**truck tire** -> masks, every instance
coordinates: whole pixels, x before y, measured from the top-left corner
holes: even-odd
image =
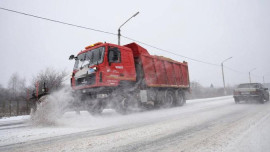
[[[128,109],[127,104],[127,98],[122,98],[120,102],[119,102],[115,108],[116,112],[117,112],[124,115],[127,114],[128,110],[126,109]]]
[[[97,115],[101,114],[104,108],[102,105],[102,102],[100,100],[96,99],[93,101],[93,104],[88,106],[88,112],[92,115]]]
[[[142,108],[137,97],[137,93],[131,92],[125,92],[127,93],[123,93],[126,95],[122,95],[116,99],[118,99],[117,103],[116,101],[116,106],[115,108],[116,112],[120,113],[121,114],[127,114],[140,111],[142,110]]]
[[[176,90],[175,93],[175,105],[178,106],[182,106],[186,103],[184,93],[181,91],[180,90]]]
[[[164,95],[164,97],[162,103],[162,108],[167,108],[172,107],[175,100],[175,96],[174,92],[168,89],[169,90],[165,90]]]

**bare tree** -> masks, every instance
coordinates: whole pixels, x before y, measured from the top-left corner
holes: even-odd
[[[20,105],[19,103],[21,99],[22,96],[26,96],[24,94],[26,86],[25,88],[25,79],[20,77],[18,74],[19,73],[13,73],[10,78],[8,83],[9,95],[9,108],[11,112],[11,103],[12,101],[16,101],[16,105],[17,109],[16,112],[18,116],[19,114],[19,109]]]
[[[8,88],[3,88],[0,84],[0,105],[1,111],[0,116],[5,116],[8,112],[10,116],[14,114],[15,111],[17,115],[24,113],[29,113],[29,107],[32,102],[28,100],[31,96],[30,95],[33,90],[35,90],[35,86],[38,81],[39,85],[39,90],[41,94],[42,92],[43,84],[45,83],[47,89],[48,87],[49,91],[53,91],[58,89],[62,87],[64,81],[66,76],[67,76],[67,72],[64,70],[56,70],[52,68],[46,68],[46,69],[40,72],[33,78],[32,85],[27,88],[26,85],[26,81],[24,78],[20,77],[18,73],[13,73],[10,78],[8,82]]]
[[[5,92],[6,94],[6,89],[4,88],[3,87],[0,83],[0,101],[2,101],[6,99],[6,95]]]
[[[8,97],[8,90],[5,88],[0,84],[0,106],[1,106],[0,110],[1,108],[0,113],[0,118],[6,115],[7,109],[7,105],[6,107],[7,103],[6,105]]]
[[[201,97],[203,92],[203,88],[201,84],[199,82],[195,81],[191,81],[190,84],[191,93],[188,97],[192,99],[195,98],[200,98]]]
[[[40,72],[33,78],[32,85],[35,89],[36,87],[37,82],[39,85],[39,90],[43,90],[42,89],[45,82],[46,88],[48,88],[50,92],[58,89],[62,87],[63,85],[64,80],[65,82],[65,77],[67,76],[67,72],[64,70],[57,70],[53,68],[46,68],[46,69]]]

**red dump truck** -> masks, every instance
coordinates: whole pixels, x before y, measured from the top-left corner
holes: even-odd
[[[131,43],[123,46],[107,43],[102,43],[101,42],[85,47],[85,50],[79,52],[77,56],[71,55],[69,59],[75,59],[75,63],[71,80],[71,85],[76,95],[80,97],[77,104],[84,108],[93,114],[101,113],[103,109],[107,107],[115,109],[118,112],[123,114],[132,111],[161,107],[165,108],[175,106],[182,106],[185,102],[185,92],[189,91],[189,75],[187,62],[182,63],[165,57],[150,55],[146,49],[135,43]]]

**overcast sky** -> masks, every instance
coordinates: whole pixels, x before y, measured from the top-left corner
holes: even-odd
[[[249,69],[257,68],[252,73],[252,82],[262,82],[264,76],[266,82],[270,82],[270,71],[269,67],[270,49],[270,0],[264,0],[169,0],[163,1],[151,0],[138,0],[134,1],[118,0],[110,1],[100,0],[96,1],[84,0],[22,0],[0,0],[0,7],[2,7],[52,19],[106,31],[116,33],[119,26],[135,13],[139,11],[139,15],[129,21],[126,25],[122,27],[122,34],[132,38],[178,54],[220,65],[223,60],[232,56],[233,58],[225,62],[224,65],[240,72],[225,68],[225,76],[226,84],[232,85],[249,81],[248,76]],[[68,60],[69,55],[76,54],[86,46],[98,42],[104,42],[117,43],[117,36],[92,31],[68,26],[0,10],[0,51],[1,55],[0,66],[1,71],[0,84],[6,87],[10,76],[16,72],[23,77],[29,82],[35,74],[47,67],[53,67],[57,69],[65,69],[71,73],[74,62]],[[185,59],[189,64],[190,77],[191,81],[197,81],[206,86],[214,85],[215,86],[222,86],[222,80],[221,67],[200,63],[164,52],[142,45],[152,54],[165,56],[182,62]],[[122,38],[121,43],[126,44],[133,41]]]

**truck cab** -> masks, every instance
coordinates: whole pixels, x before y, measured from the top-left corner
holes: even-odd
[[[75,64],[73,69],[71,81],[71,85],[74,90],[80,90],[83,92],[92,92],[98,88],[106,87],[107,88],[113,88],[118,86],[120,81],[136,81],[136,76],[135,67],[132,50],[129,48],[108,43],[99,43],[101,42],[85,47],[85,50],[79,52],[77,56],[71,55],[69,59],[75,59]]]

